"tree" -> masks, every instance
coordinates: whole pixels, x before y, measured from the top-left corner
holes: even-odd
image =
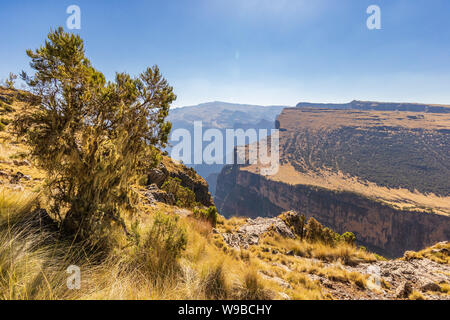
[[[147,69],[136,78],[124,73],[117,73],[114,81],[106,81],[104,75],[93,67],[85,54],[83,41],[79,35],[67,33],[61,27],[50,32],[44,45],[35,51],[27,50],[27,54],[31,59],[30,65],[36,71],[32,77],[22,71],[22,78],[40,99],[38,106],[31,106],[14,121],[17,135],[25,137],[37,162],[48,174],[48,188],[53,211],[60,220],[63,228],[84,238],[103,235],[104,230],[114,224],[124,226],[121,212],[127,208],[132,208],[135,197],[131,186],[141,174],[158,163],[160,154],[158,149],[166,145],[171,126],[166,120],[171,103],[176,99],[173,89],[162,76],[157,66]]]
[[[17,78],[17,75],[11,72],[10,72],[7,80],[5,80],[5,85],[6,83],[7,88],[12,89],[14,89],[15,82]]]

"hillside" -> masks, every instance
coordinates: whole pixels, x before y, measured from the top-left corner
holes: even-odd
[[[146,173],[135,188],[139,196],[138,212],[126,215],[125,223],[130,235],[110,231],[106,248],[73,241],[60,232],[56,217],[52,216],[43,186],[47,177],[35,164],[24,144],[12,135],[10,121],[27,107],[33,96],[25,92],[0,88],[1,114],[3,126],[0,135],[0,271],[0,299],[336,299],[449,299],[450,279],[449,243],[440,243],[422,252],[407,252],[402,259],[388,260],[355,245],[351,233],[336,234],[313,219],[306,220],[298,212],[286,212],[275,218],[225,218],[219,214],[212,222],[206,207],[212,205],[206,182],[193,170],[164,156],[160,165]],[[79,266],[82,276],[79,290],[67,289],[67,268],[71,265]]]
[[[364,245],[389,256],[400,256],[406,250],[419,250],[436,242],[450,239],[449,154],[450,125],[448,113],[426,113],[386,111],[340,110],[305,108],[285,108],[277,120],[277,126],[280,130],[280,169],[276,175],[265,177],[259,175],[260,169],[257,165],[226,167],[219,176],[215,201],[221,212],[227,216],[240,215],[255,216],[273,216],[287,210],[298,210],[316,218],[322,223],[340,232],[351,230]]]

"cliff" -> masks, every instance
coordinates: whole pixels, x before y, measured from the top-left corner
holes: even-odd
[[[263,216],[274,216],[286,210],[294,209],[303,213],[308,217],[314,217],[321,223],[340,233],[352,231],[360,242],[371,249],[387,256],[401,256],[407,250],[418,250],[436,243],[450,238],[450,217],[422,212],[399,210],[385,204],[351,192],[340,192],[307,185],[291,185],[277,181],[273,181],[251,172],[228,166],[222,172],[219,176],[215,202],[220,212],[226,216],[241,215],[252,217]]]
[[[265,177],[259,175],[260,168],[257,164],[242,166],[229,166],[224,168],[218,178],[215,201],[220,212],[226,216],[243,215],[252,217],[263,216],[273,216],[287,210],[296,210],[316,219],[338,232],[350,231],[355,233],[358,240],[371,248],[389,256],[401,256],[405,250],[419,250],[436,242],[450,239],[450,166],[450,118],[449,113],[429,112],[322,109],[301,107],[284,109],[277,119],[276,125],[280,132],[280,164],[278,172],[274,175]]]

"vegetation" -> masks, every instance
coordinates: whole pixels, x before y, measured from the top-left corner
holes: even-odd
[[[23,73],[22,77],[40,100],[39,104],[21,113],[14,123],[17,135],[25,137],[37,164],[48,173],[48,192],[53,214],[60,219],[65,230],[82,238],[102,238],[113,225],[124,226],[122,212],[133,208],[134,194],[131,187],[142,171],[152,167],[157,163],[159,154],[157,147],[165,146],[171,125],[165,121],[170,105],[176,98],[167,82],[161,75],[157,66],[148,69],[136,78],[124,73],[117,73],[114,82],[107,82],[103,74],[95,69],[85,55],[83,41],[78,35],[67,33],[61,28],[49,33],[46,44],[35,51],[28,50],[27,54],[32,59],[31,66],[35,71],[33,77]]]
[[[417,252],[409,251],[405,251],[403,259],[407,260],[420,259],[426,258],[438,263],[443,264],[450,264],[450,243],[446,242],[442,242],[435,245],[422,250]]]
[[[193,208],[196,203],[196,198],[194,192],[188,188],[181,185],[181,180],[178,178],[167,177],[169,178],[162,185],[161,189],[173,195],[177,206],[187,208]]]
[[[49,34],[49,39],[41,49],[28,52],[36,73],[32,76],[22,75],[38,97],[38,101],[30,105],[24,91],[2,89],[0,97],[18,116],[13,123],[18,139],[12,141],[10,136],[9,113],[0,119],[6,130],[0,134],[1,182],[6,181],[0,189],[0,299],[330,299],[334,298],[320,282],[330,280],[362,292],[366,287],[367,275],[343,268],[363,262],[375,262],[379,257],[353,245],[356,237],[351,233],[337,234],[314,219],[287,213],[281,217],[298,237],[294,239],[284,238],[273,230],[262,236],[257,244],[238,249],[226,245],[220,232],[236,232],[247,220],[237,217],[226,219],[218,214],[216,207],[200,207],[191,189],[183,187],[179,178],[168,178],[161,188],[175,196],[177,206],[191,209],[186,211],[157,201],[149,205],[135,200],[144,197],[137,184],[139,179],[160,160],[158,148],[165,145],[170,124],[165,121],[169,106],[175,97],[156,67],[149,68],[137,78],[118,73],[114,82],[106,82],[102,74],[94,69],[85,56],[81,39],[59,29]],[[79,290],[69,290],[67,286],[67,268],[72,265],[80,267],[82,283]],[[25,187],[24,191],[13,191],[10,181],[11,175],[19,170],[30,176],[28,180],[19,182]],[[446,245],[442,245],[417,254],[442,260],[448,251]],[[37,170],[28,159],[30,153],[39,165]],[[14,93],[14,98],[3,96],[3,90]],[[187,170],[193,179],[200,179],[193,170]],[[448,292],[448,285],[442,284],[443,292]],[[43,185],[47,192],[39,191]]]
[[[193,210],[193,214],[197,219],[201,219],[209,222],[214,227],[216,226],[217,222],[217,215],[218,217],[217,209],[215,206],[211,206],[207,209],[204,209],[196,208]]]
[[[17,75],[13,73],[10,72],[8,77],[5,81],[6,86],[10,89],[14,89],[15,82],[17,78]]]
[[[348,126],[332,130],[314,132],[304,129],[297,132],[285,143],[294,167],[301,172],[311,170],[318,173],[324,169],[331,169],[334,173],[339,171],[350,176],[358,177],[362,181],[370,181],[384,187],[409,189],[412,193],[416,190],[423,193],[433,193],[443,196],[449,196],[450,185],[447,178],[450,174],[449,169],[444,165],[449,161],[448,145],[450,144],[448,130],[430,130],[426,128],[417,129],[388,127],[383,126],[366,128],[362,130],[349,121]],[[301,148],[295,146],[301,144]]]

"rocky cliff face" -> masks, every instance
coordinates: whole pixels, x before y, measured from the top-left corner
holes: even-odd
[[[376,251],[387,256],[400,256],[407,250],[418,250],[437,242],[450,239],[450,217],[446,216],[420,212],[398,210],[384,204],[350,192],[339,192],[306,185],[291,185],[280,182],[269,180],[259,175],[243,170],[236,166],[227,166],[219,176],[215,202],[220,212],[226,216],[241,215],[252,217],[261,216],[274,216],[284,211],[294,209],[303,213],[308,217],[314,217],[321,223],[340,233],[347,231],[353,232],[361,243]]]

